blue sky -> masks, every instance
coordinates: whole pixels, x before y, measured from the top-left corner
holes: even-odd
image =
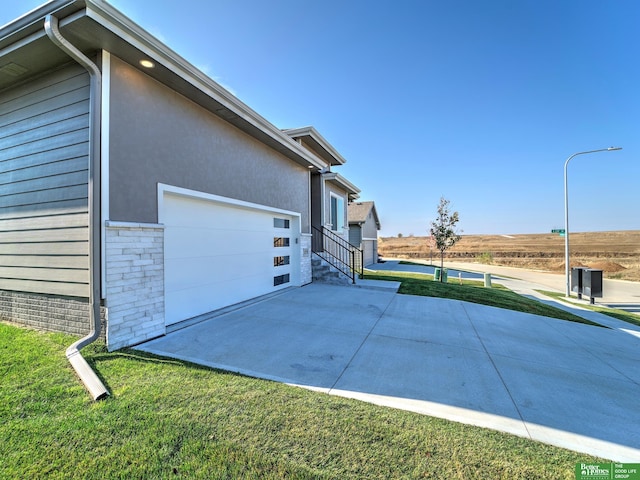
[[[578,156],[569,165],[570,231],[640,230],[640,95],[639,29],[640,3],[636,0],[380,0],[324,0],[320,2],[245,0],[110,0],[112,4],[187,59],[279,128],[313,125],[348,161],[337,170],[362,190],[361,200],[375,200],[382,223],[381,236],[425,235],[441,195],[447,198],[460,215],[459,228],[466,234],[544,233],[564,226],[563,162],[573,153],[616,145],[624,150]],[[0,25],[43,3],[35,0],[3,0]]]

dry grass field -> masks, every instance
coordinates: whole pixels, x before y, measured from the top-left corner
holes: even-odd
[[[534,269],[560,273],[564,271],[564,237],[554,234],[520,234],[516,235],[463,235],[461,240],[446,255],[445,259],[458,262],[474,262]],[[636,281],[640,281],[640,230],[636,231],[625,231],[570,233],[571,266],[583,266],[603,270],[605,277]],[[428,237],[386,237],[379,240],[379,252],[382,257],[433,259],[439,260],[439,251],[429,248]]]

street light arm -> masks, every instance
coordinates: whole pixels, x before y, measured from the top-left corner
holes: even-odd
[[[570,160],[576,156],[584,154],[597,153],[595,152],[612,151],[620,150],[623,148],[621,147],[607,147],[609,148],[587,151],[579,152],[575,153],[566,159],[565,164],[565,173],[567,168],[567,167]]]
[[[601,152],[621,150],[623,147],[607,147],[609,148],[578,152],[573,154],[566,159],[564,166],[564,196],[565,218],[565,270],[566,292],[566,297],[570,297],[570,276],[569,253],[569,231],[568,208],[568,181],[567,179],[568,165],[571,159],[579,155]]]

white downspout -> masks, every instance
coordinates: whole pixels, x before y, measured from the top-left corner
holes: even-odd
[[[88,195],[89,203],[89,250],[90,260],[89,269],[90,295],[89,299],[91,327],[88,335],[82,338],[70,346],[66,351],[67,358],[94,400],[104,399],[109,393],[100,379],[82,356],[79,350],[99,338],[101,326],[100,313],[100,281],[101,277],[100,260],[100,174],[101,91],[102,77],[99,68],[88,58],[60,34],[58,26],[58,18],[52,15],[47,15],[45,19],[44,28],[47,35],[52,42],[89,72],[91,84],[90,93],[91,97],[89,123],[90,137]]]

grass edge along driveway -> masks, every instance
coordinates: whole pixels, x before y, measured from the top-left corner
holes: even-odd
[[[637,326],[640,326],[640,316],[623,310],[591,304],[580,304],[580,307],[586,309],[600,313]],[[569,305],[574,305],[572,302],[566,299],[565,294],[557,292],[542,290],[537,290],[538,292]]]
[[[126,349],[109,353],[97,342],[82,352],[106,383],[112,395],[102,402],[92,403],[65,358],[65,348],[74,340],[73,336],[35,331],[0,322],[0,452],[0,478],[93,479],[125,478],[280,479],[397,479],[408,478],[463,479],[574,479],[575,463],[603,460],[504,433],[320,393],[273,382],[256,379]]]
[[[520,295],[496,284],[490,288],[485,288],[483,282],[471,280],[463,280],[461,285],[457,279],[450,278],[448,283],[433,281],[430,275],[417,273],[374,271],[374,273],[365,273],[364,279],[396,281],[401,283],[398,293],[410,295],[429,296],[464,301],[543,316],[601,327],[601,325],[566,311]]]

